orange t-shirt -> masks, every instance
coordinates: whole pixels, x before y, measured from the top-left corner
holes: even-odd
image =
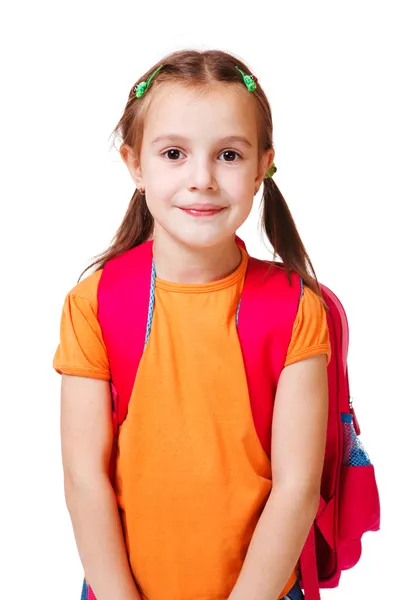
[[[242,249],[242,261],[238,268],[226,278],[206,284],[175,284],[156,278],[154,311],[151,332],[140,362],[127,416],[119,432],[115,489],[131,568],[142,597],[147,600],[219,600],[227,598],[239,575],[251,538],[272,486],[270,461],[258,439],[252,416],[240,343],[236,327],[236,310],[243,286],[248,259],[246,251]],[[106,350],[97,318],[97,289],[102,270],[88,276],[67,293],[61,319],[60,342],[52,363],[57,372],[106,379],[111,378]],[[319,298],[304,285],[284,366],[316,354],[325,353],[330,361],[330,346],[325,311]],[[284,596],[296,581],[295,570],[279,596]]]

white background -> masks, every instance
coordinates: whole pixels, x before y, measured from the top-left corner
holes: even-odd
[[[289,205],[320,281],[334,291],[343,302],[350,324],[349,370],[351,391],[362,429],[362,439],[375,465],[382,503],[382,529],[364,537],[362,558],[356,567],[343,574],[339,589],[322,591],[323,600],[399,598],[398,499],[399,447],[398,443],[399,363],[398,207],[399,203],[399,56],[397,2],[250,2],[163,2],[37,2],[16,2],[3,13],[1,20],[1,242],[2,248],[1,339],[2,360],[1,481],[1,563],[0,598],[79,599],[83,575],[64,498],[59,435],[60,377],[52,369],[63,300],[91,259],[109,246],[134,190],[128,171],[109,140],[135,80],[166,53],[182,48],[219,48],[242,58],[259,79],[272,105],[277,172],[275,179]],[[252,214],[239,232],[253,256],[271,258],[257,231],[259,196]]]

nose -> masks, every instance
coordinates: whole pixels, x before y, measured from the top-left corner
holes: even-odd
[[[217,190],[217,184],[215,174],[212,165],[210,165],[208,160],[203,160],[193,161],[193,166],[189,178],[189,190],[191,191],[200,190],[198,191]]]

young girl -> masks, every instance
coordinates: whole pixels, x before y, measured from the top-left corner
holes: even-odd
[[[301,599],[303,595],[298,582],[298,560],[318,507],[325,446],[328,405],[327,365],[331,354],[324,302],[315,273],[286,204],[273,178],[275,169],[270,106],[260,84],[241,61],[223,51],[176,51],[151,68],[132,89],[124,112],[114,132],[122,136],[121,155],[137,187],[111,247],[94,264],[98,268],[66,295],[61,320],[61,337],[52,366],[62,375],[61,402],[61,437],[66,500],[85,574],[81,600],[96,596],[97,600],[254,600]],[[269,438],[262,447],[254,425],[236,318],[250,257],[235,233],[247,218],[260,187],[263,194],[263,226],[276,254],[280,256],[287,274],[291,271],[301,276],[297,309],[275,396]],[[126,417],[119,430],[115,489],[108,478],[112,442],[110,366],[98,316],[98,288],[106,262],[152,239],[152,255],[155,272],[154,307],[151,329],[141,360]],[[307,273],[307,261],[315,276]]]

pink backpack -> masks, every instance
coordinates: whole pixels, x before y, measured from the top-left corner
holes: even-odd
[[[329,309],[327,317],[332,355],[328,368],[329,398],[329,410],[327,440],[319,509],[300,557],[300,584],[304,591],[306,600],[320,600],[319,588],[337,588],[342,570],[352,568],[359,560],[361,553],[361,537],[367,531],[377,531],[380,526],[380,504],[374,469],[359,439],[360,430],[350,398],[347,362],[349,338],[348,322],[343,307],[335,294],[325,286],[320,285]],[[110,479],[114,483],[116,449],[119,427],[125,418],[140,359],[150,331],[154,304],[154,266],[152,262],[152,241],[150,240],[107,262],[103,270],[98,289],[98,316],[109,359],[112,379],[114,440],[110,469]],[[303,282],[295,272],[291,274],[298,286],[288,286],[284,268],[272,269],[282,274],[266,286],[266,265],[278,266],[282,263],[258,260],[250,256],[240,306],[240,318],[236,317],[247,377],[255,427],[268,456],[273,403],[265,400],[271,398],[281,370],[297,309]],[[89,585],[87,599],[96,599]],[[243,241],[236,237],[237,243],[245,248]],[[271,389],[271,380],[276,383]],[[275,330],[279,327],[279,336]],[[273,313],[274,319],[268,318]]]

